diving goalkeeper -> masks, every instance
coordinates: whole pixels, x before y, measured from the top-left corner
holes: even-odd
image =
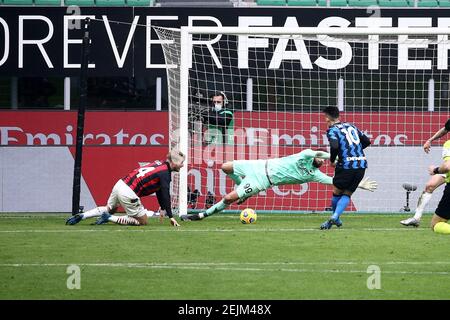
[[[222,211],[236,201],[240,204],[250,197],[273,186],[295,184],[301,184],[309,182],[316,182],[329,185],[332,185],[332,178],[319,170],[326,160],[330,158],[330,154],[323,151],[316,151],[307,149],[299,153],[284,157],[266,160],[238,160],[227,162],[222,165],[222,171],[236,183],[237,188],[228,194],[219,202],[204,212],[194,214],[184,215],[180,217],[183,221],[190,220],[199,220]],[[373,192],[377,187],[377,183],[366,178],[360,182],[358,187]]]

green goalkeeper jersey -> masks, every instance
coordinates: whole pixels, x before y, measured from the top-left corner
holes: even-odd
[[[270,180],[273,185],[300,184],[310,182],[317,182],[325,184],[332,184],[332,178],[326,175],[313,165],[313,160],[316,156],[318,158],[329,159],[329,153],[320,151],[314,151],[310,149],[307,149],[302,152],[281,158],[271,159],[268,160],[267,169]]]

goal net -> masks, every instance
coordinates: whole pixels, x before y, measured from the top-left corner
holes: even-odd
[[[165,41],[163,47],[166,63],[175,66],[167,69],[169,90],[170,132],[170,144],[188,152],[187,166],[173,181],[174,207],[179,207],[181,213],[203,210],[234,189],[234,183],[220,170],[224,161],[275,158],[297,153],[307,148],[328,150],[327,129],[321,110],[327,106],[337,106],[341,111],[341,120],[354,123],[371,138],[372,145],[365,150],[369,166],[365,176],[378,182],[378,190],[373,193],[359,189],[353,194],[350,210],[361,212],[394,212],[414,210],[418,198],[428,179],[427,166],[441,163],[441,147],[446,138],[434,142],[430,155],[422,150],[423,143],[442,127],[449,116],[448,32],[438,35],[438,28],[414,29],[382,28],[338,28],[319,29],[311,28],[198,28],[167,29],[155,27],[158,36]],[[233,212],[250,206],[260,212],[323,212],[330,207],[332,187],[313,183],[300,185],[276,186],[248,200],[240,206],[235,204],[228,209]],[[227,127],[211,125],[211,116],[215,116],[211,96],[221,91],[225,94],[225,109],[233,112],[233,122]],[[405,183],[417,186],[406,201]],[[427,207],[433,211],[441,196],[435,196]],[[334,169],[328,164],[320,169],[332,177]]]

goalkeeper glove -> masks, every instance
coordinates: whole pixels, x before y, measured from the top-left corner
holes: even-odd
[[[359,188],[373,192],[377,189],[377,182],[373,180],[369,180],[368,176],[367,178],[365,178],[360,182],[358,186]]]

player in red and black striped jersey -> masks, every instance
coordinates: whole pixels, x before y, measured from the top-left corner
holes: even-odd
[[[173,217],[171,206],[170,186],[171,180],[171,171],[177,172],[183,167],[185,158],[184,154],[173,149],[167,156],[166,161],[155,161],[134,170],[120,180],[118,180],[113,189],[108,200],[107,206],[99,207],[71,217],[67,219],[66,224],[73,225],[86,218],[99,217],[95,224],[103,224],[109,222],[132,225],[146,225],[148,221],[148,212],[142,205],[140,198],[155,193],[161,208],[161,212],[166,214],[170,219],[172,226],[180,226]],[[123,207],[128,215],[125,216],[112,216],[116,211],[119,205]]]
[[[162,162],[160,161],[156,161],[134,170],[122,179],[136,194],[139,197],[141,197],[156,193],[161,208],[165,209],[168,216],[172,218],[172,213],[170,207],[170,194],[171,172],[172,170],[169,161]]]

